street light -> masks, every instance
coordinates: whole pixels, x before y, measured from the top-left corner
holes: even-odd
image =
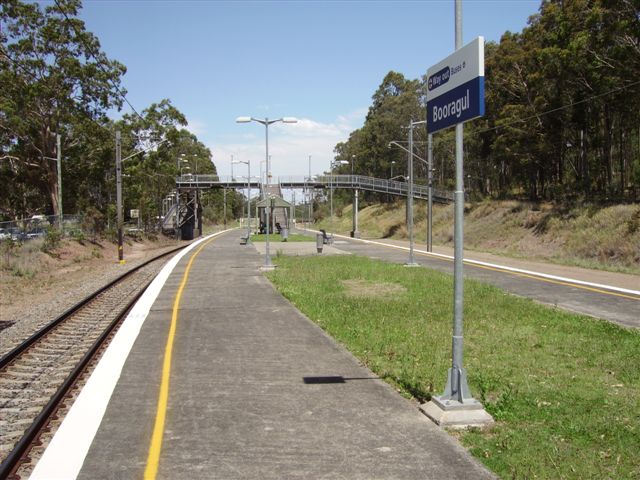
[[[308,157],[308,166],[307,193],[308,207],[308,211],[307,228],[311,228],[310,227],[312,216],[312,189],[309,184],[311,181],[311,160],[312,156],[310,154]]]
[[[427,120],[421,121],[415,121],[411,120],[409,126],[409,150],[403,147],[394,141],[390,142],[389,147],[393,144],[408,152],[408,157],[409,182],[408,189],[408,204],[407,208],[408,212],[408,219],[407,223],[408,225],[410,245],[409,250],[409,257],[406,266],[415,266],[419,265],[415,262],[414,253],[413,217],[413,188],[414,184],[413,163],[413,159],[415,155],[413,152],[413,130],[415,125],[425,124]]]
[[[260,175],[261,193],[260,191],[261,200],[264,199],[264,192],[262,187],[263,183],[264,176],[263,169],[263,164],[267,165],[266,164],[266,160],[261,160],[260,163]]]
[[[233,161],[232,164],[239,164],[241,163],[247,165],[248,169],[247,184],[247,241],[246,245],[250,243],[251,229],[251,217],[250,194],[250,180],[251,176],[250,173],[250,161],[241,161]]]
[[[360,238],[360,233],[358,230],[358,208],[359,192],[358,188],[354,187],[354,193],[352,209],[352,225],[351,238]],[[352,185],[355,185],[354,166],[356,158],[356,154],[352,154],[350,159],[351,167],[351,181]]]
[[[333,183],[333,168],[337,165],[345,165],[350,163],[345,160],[337,160],[337,159],[330,163],[330,222],[331,232],[334,233],[333,230],[333,188],[334,190]]]
[[[433,189],[433,174],[434,170],[432,167],[433,152],[432,143],[432,134],[428,134],[428,161],[413,153],[413,158],[415,158],[426,164],[428,172],[428,203],[427,210],[428,208],[427,219],[427,251],[432,252],[432,209],[433,201],[432,203]],[[393,144],[408,153],[411,151],[396,141],[391,141],[388,145],[389,149]],[[392,161],[392,173],[393,171],[393,165],[396,161]]]
[[[266,187],[268,188],[270,181],[270,164],[268,134],[268,129],[269,125],[279,122],[286,123],[297,123],[297,119],[292,117],[283,117],[279,119],[271,120],[267,118],[263,119],[257,119],[253,117],[245,116],[241,116],[236,119],[236,123],[245,123],[256,122],[265,126],[265,143],[266,177]],[[270,209],[267,205],[266,212],[266,222],[267,220],[266,231],[265,260],[263,268],[265,270],[272,270],[274,267],[271,260],[269,252],[269,237],[271,217],[270,214]],[[265,192],[265,196],[269,195]]]

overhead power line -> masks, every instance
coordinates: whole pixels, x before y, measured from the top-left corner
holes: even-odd
[[[73,29],[77,37],[83,44],[86,49],[95,60],[98,67],[106,74],[108,73],[100,58],[92,48],[86,42],[61,5],[60,6],[59,0],[54,0],[55,3],[59,10]],[[137,116],[144,122],[145,120],[138,112],[127,98],[118,85],[113,82],[111,82],[113,86],[120,96]]]
[[[509,122],[509,123],[496,126],[476,132],[476,134],[486,133],[503,128],[551,114],[560,111],[585,103],[619,92],[623,91],[640,84],[640,80],[639,80],[620,87],[616,88],[603,93],[599,94],[552,109],[536,114]]]

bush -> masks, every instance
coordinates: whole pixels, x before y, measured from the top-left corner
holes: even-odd
[[[91,241],[95,243],[102,234],[103,234],[105,226],[104,219],[104,215],[100,211],[93,207],[89,207],[84,214],[81,224],[82,230],[87,233]]]
[[[45,234],[43,243],[41,248],[44,253],[50,253],[56,248],[60,245],[62,238],[62,232],[58,229],[54,227],[48,227]]]

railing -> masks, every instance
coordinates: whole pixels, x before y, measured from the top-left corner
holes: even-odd
[[[358,189],[404,196],[408,195],[409,186],[407,182],[383,179],[359,175],[318,175],[310,177],[278,177],[275,184],[279,184],[282,188],[335,188]],[[247,186],[247,182],[240,177],[209,175],[182,175],[175,180],[179,188],[204,187],[208,188],[217,187],[242,188]],[[443,202],[453,202],[453,192],[439,189],[433,187],[432,194],[434,201]],[[414,198],[427,199],[429,189],[427,185],[413,183]],[[260,188],[261,184],[255,180],[250,183],[251,188]]]
[[[302,177],[279,177],[278,180],[283,187],[296,188],[302,188],[306,186],[312,187],[360,189],[382,193],[386,193],[405,196],[408,195],[409,186],[407,182],[398,181],[358,175],[326,175],[322,176]],[[435,201],[453,201],[453,192],[439,189],[433,187],[432,194]],[[428,198],[428,186],[414,183],[413,188],[415,198],[425,199]]]

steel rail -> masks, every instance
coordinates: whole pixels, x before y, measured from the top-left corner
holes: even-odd
[[[0,465],[0,479],[15,477],[24,457],[28,454],[38,437],[86,368],[103,346],[106,341],[153,280],[152,279],[122,308],[115,318],[93,344],[55,393],[24,434]],[[133,268],[90,295],[30,337],[22,344],[11,351],[2,358],[2,368],[9,364],[32,345],[42,338],[55,327],[59,325],[75,313],[95,299],[102,293],[151,263],[185,248],[184,245],[159,255]]]
[[[51,322],[33,334],[16,347],[0,358],[0,371],[8,365],[14,360],[23,352],[72,315],[88,304],[101,294],[108,290],[135,272],[155,261],[167,255],[177,252],[186,247],[182,246],[159,255],[127,271],[85,298],[78,303],[67,310]]]

